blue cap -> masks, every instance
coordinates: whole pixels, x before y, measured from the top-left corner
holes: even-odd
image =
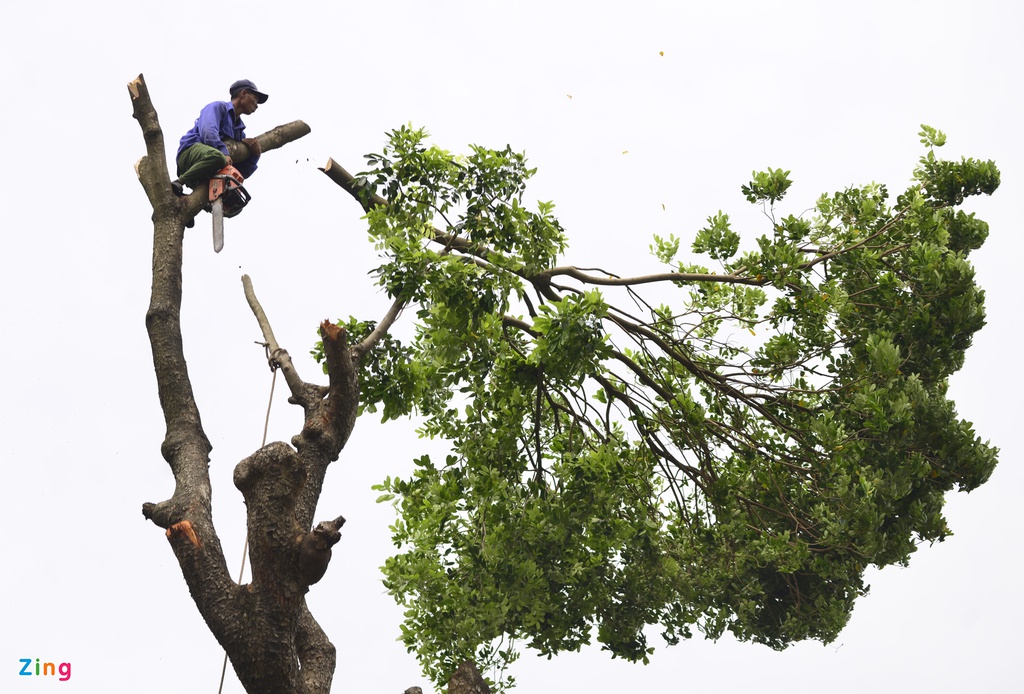
[[[262,104],[268,100],[268,95],[259,91],[251,80],[243,79],[237,81],[232,84],[229,91],[232,98],[236,96],[238,92],[244,89],[256,95],[257,99],[257,103]]]

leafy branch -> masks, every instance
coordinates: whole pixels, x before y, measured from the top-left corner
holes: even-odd
[[[919,542],[940,540],[950,533],[941,512],[945,491],[974,488],[989,478],[997,451],[979,440],[945,397],[947,378],[959,368],[972,336],[984,323],[983,296],[966,256],[984,242],[988,225],[955,208],[968,196],[994,192],[1000,178],[993,162],[940,160],[933,151],[946,137],[926,126],[921,134],[930,150],[915,169],[915,183],[892,202],[884,185],[855,186],[820,198],[809,216],[781,215],[790,173],[777,168],[755,173],[741,191],[748,201],[765,207],[769,230],[745,246],[723,212],[710,216],[682,261],[679,238],[654,238],[652,253],[668,270],[632,277],[560,263],[567,242],[551,203],[523,204],[526,183],[534,172],[520,153],[476,147],[462,157],[428,144],[425,131],[401,127],[358,177],[331,161],[324,171],[361,203],[382,263],[374,272],[380,287],[416,317],[416,335],[407,343],[386,336],[368,353],[373,365],[362,376],[363,407],[390,419],[417,412],[424,418],[421,434],[449,441],[453,453],[441,462],[423,456],[410,480],[388,479],[379,487],[396,505],[395,543],[402,551],[385,565],[388,589],[408,608],[404,639],[436,677],[505,637],[549,654],[598,640],[615,655],[645,661],[650,653],[644,626],[658,623],[670,644],[699,630],[715,639],[724,632],[779,648],[802,638],[835,639],[864,588],[864,568],[906,562]],[[721,273],[693,261],[702,255],[720,263]]]

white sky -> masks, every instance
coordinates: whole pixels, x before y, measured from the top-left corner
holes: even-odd
[[[247,120],[250,135],[298,118],[312,125],[311,136],[266,156],[247,187],[254,199],[243,215],[227,222],[225,251],[214,256],[206,214],[186,237],[183,320],[186,354],[212,452],[215,516],[232,571],[238,571],[244,537],[243,505],[230,479],[235,463],[259,446],[270,378],[238,277],[248,272],[281,341],[309,381],[318,371],[307,357],[319,319],[380,316],[387,305],[366,274],[376,264],[357,205],[316,170],[330,156],[355,172],[366,152],[379,151],[386,131],[408,122],[428,128],[441,147],[461,151],[470,143],[524,150],[540,170],[527,198],[553,200],[573,243],[567,263],[610,266],[623,275],[655,266],[646,249],[653,233],[691,238],[707,216],[723,208],[749,236],[767,229],[738,191],[754,168],[783,167],[796,182],[782,211],[800,214],[823,192],[875,180],[902,191],[921,151],[916,134],[923,121],[948,132],[947,155],[996,159],[1004,176],[1000,192],[969,206],[993,226],[988,244],[973,257],[988,298],[988,321],[951,388],[961,414],[1003,450],[992,482],[947,504],[953,539],[918,552],[908,569],[891,568],[871,577],[872,588],[836,644],[802,644],[782,653],[725,639],[658,649],[649,667],[611,661],[597,650],[546,661],[526,653],[515,671],[524,694],[677,690],[1020,692],[1019,500],[1022,415],[1013,364],[1021,341],[1022,176],[1021,9],[1013,2],[540,2],[239,3],[39,2],[7,5],[0,20],[3,250],[0,254],[0,326],[7,367],[0,404],[0,457],[7,480],[0,488],[4,556],[0,592],[0,691],[20,692],[51,684],[17,676],[20,657],[73,663],[61,692],[215,692],[223,656],[192,603],[162,531],[141,518],[140,504],[169,497],[172,477],[158,450],[164,433],[144,324],[150,281],[151,211],[131,167],[146,150],[124,85],[144,72],[163,126],[169,157],[205,102],[223,98],[234,79],[250,78],[272,98]],[[397,692],[425,680],[397,641],[400,612],[384,593],[377,568],[389,552],[390,506],[374,506],[370,484],[405,471],[422,448],[409,421],[382,425],[366,417],[329,475],[317,519],[343,514],[349,519],[330,571],[309,595],[311,609],[340,650],[334,692]],[[302,422],[279,386],[270,429],[271,440],[289,440]],[[242,692],[231,671],[225,692]]]

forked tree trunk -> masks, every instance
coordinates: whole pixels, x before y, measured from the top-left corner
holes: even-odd
[[[361,356],[385,334],[402,309],[397,302],[368,338],[350,347],[344,330],[326,321],[320,326],[330,375],[328,387],[307,383],[299,377],[286,351],[280,347],[247,277],[243,277],[244,291],[276,364],[281,369],[292,395],[289,401],[304,408],[304,427],[289,443],[272,442],[237,464],[233,481],[246,501],[252,582],[241,586],[232,581],[212,519],[209,468],[211,445],[203,429],[183,353],[180,319],[182,295],[182,244],[185,227],[207,203],[204,186],[185,198],[172,193],[162,131],[142,75],[128,84],[134,111],[148,150],[135,169],[152,206],[154,234],[152,297],[146,319],[167,433],[161,450],[175,477],[175,493],[164,502],[143,504],[143,515],[165,531],[193,599],[211,631],[227,653],[244,688],[251,694],[327,694],[336,668],[336,649],[308,610],[304,595],[324,574],[344,520],[340,517],[311,526],[328,465],[337,459],[354,426],[358,404],[358,367]],[[306,135],[310,128],[297,120],[256,137],[265,153]],[[460,668],[448,690],[453,694],[477,694],[488,689],[471,663]],[[243,143],[228,143],[234,160],[243,161],[251,155]]]
[[[328,693],[335,668],[335,649],[308,610],[303,596],[323,571],[310,571],[310,564],[327,564],[323,536],[311,533],[313,515],[326,469],[338,456],[354,425],[358,398],[356,371],[360,350],[347,345],[344,332],[328,325],[323,334],[332,376],[328,388],[305,383],[297,375],[286,353],[275,344],[274,356],[284,372],[294,401],[305,409],[305,426],[290,444],[271,443],[236,465],[234,480],[247,502],[253,582],[239,586],[231,579],[212,519],[208,465],[211,446],[203,429],[184,358],[180,325],[182,245],[185,224],[204,207],[205,190],[180,199],[171,191],[162,133],[142,75],[128,85],[134,112],[146,140],[147,154],[135,167],[153,208],[154,238],[152,296],[146,318],[166,430],[162,452],[175,477],[175,493],[164,502],[143,504],[143,515],[165,530],[196,605],[219,643],[224,647],[247,692]],[[293,122],[258,137],[264,151],[272,150],[310,132],[305,123]],[[244,145],[235,143],[234,159],[242,160],[250,155]],[[271,332],[265,318],[260,322],[265,334]],[[326,542],[338,541],[330,532]]]

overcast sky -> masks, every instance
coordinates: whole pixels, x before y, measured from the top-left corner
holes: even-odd
[[[356,172],[365,153],[381,150],[386,131],[406,123],[426,127],[440,147],[461,152],[471,143],[524,150],[539,171],[526,197],[553,201],[572,242],[565,262],[631,274],[656,266],[647,249],[653,233],[689,238],[720,208],[750,237],[768,230],[738,190],[755,168],[783,167],[795,181],[782,212],[800,214],[822,193],[875,180],[902,191],[922,150],[916,133],[924,122],[948,132],[946,155],[996,159],[1003,173],[1001,190],[968,206],[991,224],[990,240],[973,258],[988,299],[989,324],[978,336],[951,388],[960,413],[1003,452],[992,481],[971,495],[952,495],[946,508],[955,537],[917,552],[908,567],[874,573],[846,631],[832,645],[802,644],[782,653],[725,639],[658,649],[649,667],[613,661],[596,649],[547,661],[526,652],[515,670],[523,694],[587,691],[936,692],[1021,692],[1020,491],[1023,487],[1019,370],[1024,149],[1021,144],[1022,9],[1014,2],[476,2],[168,3],[39,1],[7,4],[0,22],[0,130],[4,137],[0,170],[0,333],[6,366],[0,403],[0,457],[6,479],[0,490],[4,554],[0,594],[0,690],[108,692],[215,692],[223,655],[196,611],[162,530],[141,518],[141,503],[170,497],[173,481],[159,450],[164,432],[144,323],[150,284],[151,210],[131,167],[146,150],[124,85],[144,72],[165,135],[169,158],[204,104],[226,97],[232,80],[251,78],[271,99],[246,120],[250,136],[299,118],[313,127],[311,136],[265,156],[247,187],[254,200],[242,215],[226,222],[226,250],[215,256],[205,212],[186,238],[182,319],[186,355],[212,453],[215,520],[233,572],[237,572],[244,540],[244,506],[231,481],[233,466],[259,446],[271,378],[238,277],[248,272],[279,339],[308,381],[319,371],[307,356],[321,318],[380,317],[388,304],[366,275],[376,264],[357,205],[317,170],[330,157]],[[397,694],[415,683],[432,691],[397,640],[400,614],[381,586],[378,568],[389,552],[390,506],[376,506],[370,484],[406,471],[425,447],[408,421],[382,425],[367,416],[328,476],[317,518],[349,518],[330,570],[309,595],[310,608],[340,650],[334,692]],[[63,684],[18,676],[21,657],[72,663],[72,678]],[[271,415],[270,440],[288,440],[301,427],[301,411],[287,403],[281,386]],[[225,692],[242,692],[231,671]]]

